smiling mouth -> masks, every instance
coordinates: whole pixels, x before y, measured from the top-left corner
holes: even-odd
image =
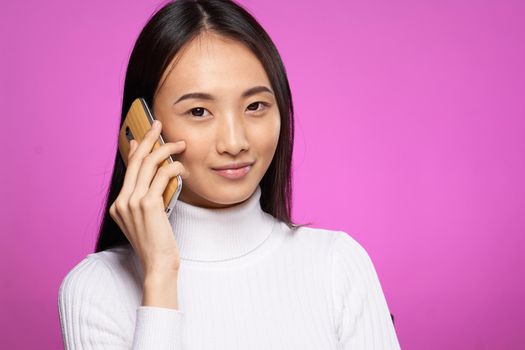
[[[244,177],[251,170],[252,166],[251,164],[243,167],[232,169],[213,169],[214,172],[223,177],[230,179],[239,179]]]
[[[241,162],[226,164],[226,165],[213,168],[211,169],[215,170],[219,170],[236,169],[245,168],[243,167],[249,166],[254,164],[254,161],[250,162]]]

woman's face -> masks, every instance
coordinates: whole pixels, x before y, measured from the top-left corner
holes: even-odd
[[[208,208],[220,208],[234,205],[247,199],[252,195],[271,163],[277,146],[280,129],[280,116],[275,96],[263,66],[254,54],[241,43],[214,33],[205,32],[180,50],[163,75],[153,103],[153,113],[163,124],[162,134],[167,142],[185,141],[186,147],[183,152],[173,155],[174,159],[181,162],[190,173],[188,178],[184,180],[179,200],[190,204]],[[219,175],[213,168],[237,162],[254,162],[247,174],[240,178],[232,179]],[[181,97],[191,93],[205,94],[210,96],[191,96]],[[248,94],[244,93],[256,87],[263,87],[255,90]]]

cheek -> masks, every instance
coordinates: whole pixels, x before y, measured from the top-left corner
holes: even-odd
[[[272,121],[268,123],[266,130],[266,134],[265,136],[267,141],[266,144],[268,148],[275,150],[277,145],[280,134],[280,126],[281,126],[279,113],[278,113],[270,120]]]
[[[263,125],[259,125],[257,129],[253,132],[254,137],[252,139],[256,143],[258,152],[260,153],[260,156],[265,158],[267,163],[270,163],[276,150],[279,137],[280,133],[280,121],[278,115],[277,116]]]
[[[209,152],[210,142],[210,138],[203,137],[202,133],[197,133],[189,129],[183,130],[179,128],[176,133],[173,133],[172,142],[183,140],[187,143],[183,153],[175,154],[175,159],[179,161],[191,172],[192,169],[195,170],[205,164]]]
[[[186,148],[184,152],[179,155],[178,160],[191,172],[192,169],[196,170],[198,167],[202,167],[206,162],[208,151],[207,144],[202,141],[186,138]]]

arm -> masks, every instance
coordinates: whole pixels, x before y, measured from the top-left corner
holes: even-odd
[[[130,320],[122,302],[122,295],[127,291],[119,289],[112,271],[101,259],[89,255],[77,265],[66,275],[59,288],[58,304],[61,328],[65,350],[92,349],[181,349],[181,326],[183,314],[180,310],[153,306],[137,306],[136,311],[136,317],[134,325]]]
[[[342,349],[365,350],[396,350],[400,349],[392,318],[374,266],[367,252],[361,245],[345,232],[339,231],[333,241],[333,273],[332,278],[336,328],[336,332]]]

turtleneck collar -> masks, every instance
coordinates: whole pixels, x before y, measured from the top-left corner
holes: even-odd
[[[213,209],[195,206],[178,200],[169,219],[173,229],[178,246],[181,260],[209,262],[231,260],[248,254],[262,244],[270,235],[277,220],[271,215],[263,211],[260,204],[261,189],[259,184],[253,194],[244,202],[227,208]]]

